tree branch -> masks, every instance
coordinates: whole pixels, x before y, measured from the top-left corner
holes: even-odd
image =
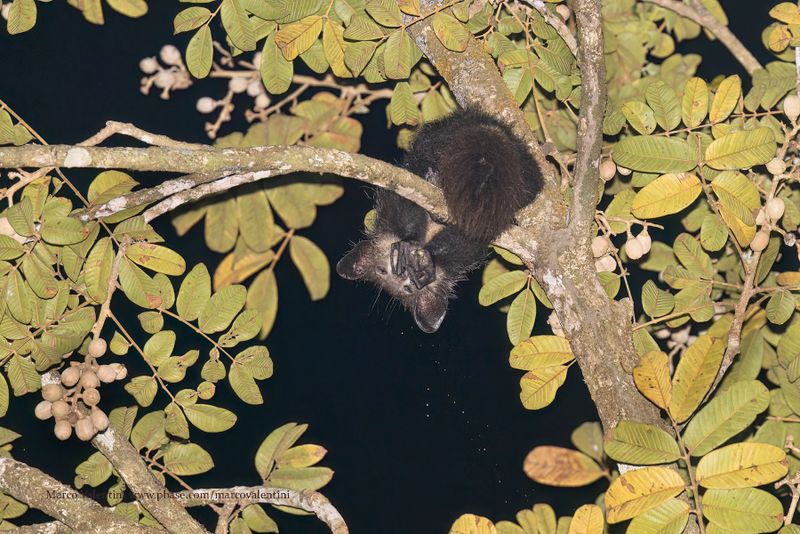
[[[578,51],[578,44],[575,38],[559,15],[554,14],[546,8],[546,3],[542,0],[522,0],[522,2],[530,6],[540,13],[547,24],[551,26],[559,35],[569,48],[573,55],[577,57]]]
[[[393,191],[417,203],[439,217],[446,217],[447,213],[441,193],[437,188],[408,171],[381,160],[337,150],[302,146],[272,146],[243,149],[212,149],[196,151],[164,147],[128,148],[87,147],[63,145],[26,145],[18,147],[0,147],[0,168],[37,167],[77,167],[102,169],[123,168],[130,170],[186,173],[194,175],[165,182],[153,188],[137,191],[86,211],[82,216],[83,220],[111,215],[128,208],[164,199],[223,177],[230,178],[229,184],[248,183],[296,172],[330,173],[371,183]]]
[[[147,527],[128,521],[90,499],[39,470],[11,458],[0,458],[0,491],[45,513],[58,521],[26,528],[37,528],[29,532],[58,532],[59,522],[77,532],[85,533],[146,534],[156,534],[164,531]],[[41,530],[46,527],[57,530]]]
[[[763,67],[753,55],[730,30],[727,26],[723,24],[706,9],[699,0],[689,0],[688,4],[675,0],[642,0],[646,2],[651,3],[672,11],[681,16],[689,19],[707,29],[724,45],[746,70],[750,74]]]
[[[170,531],[191,534],[208,534],[206,530],[190,516],[186,510],[154,476],[131,443],[111,425],[107,430],[98,434],[92,439],[92,443],[111,463],[137,498],[138,502],[147,509],[160,524],[166,526]]]
[[[599,169],[602,146],[603,119],[606,103],[605,64],[603,42],[602,23],[599,0],[575,0],[574,9],[577,22],[579,43],[578,64],[581,74],[581,99],[577,132],[577,152],[574,173],[574,184],[570,223],[576,236],[585,236],[588,240],[588,229],[594,220],[599,179]]]
[[[176,493],[174,497],[187,507],[203,506],[214,503],[223,504],[229,504],[234,503],[240,506],[245,506],[253,504],[267,504],[292,507],[313,513],[330,528],[332,534],[348,534],[349,530],[340,514],[327,498],[315,491],[307,490],[300,491],[289,489],[264,486],[239,486],[230,488],[214,489],[198,489]]]

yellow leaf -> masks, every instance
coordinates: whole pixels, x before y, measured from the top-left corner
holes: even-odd
[[[628,471],[612,482],[605,495],[605,503],[607,515],[607,521],[611,524],[620,522],[634,517],[653,508],[683,492],[685,484],[679,473],[675,470],[664,467],[650,467]]]
[[[568,534],[602,534],[604,529],[604,522],[602,509],[596,505],[591,505],[587,504],[582,506],[577,509],[570,523],[569,527]]]
[[[701,124],[706,115],[708,108],[709,93],[706,82],[700,78],[695,77],[690,79],[685,86],[682,101],[682,118],[685,125],[689,127],[693,128]]]
[[[642,394],[652,402],[662,409],[666,409],[670,403],[672,394],[672,386],[670,381],[669,360],[666,354],[660,351],[654,351],[647,354],[641,358],[639,364],[633,370],[633,375],[635,384]]]
[[[496,534],[497,531],[493,523],[487,518],[470,514],[464,514],[455,521],[449,530],[449,534]]]
[[[637,193],[632,202],[631,209],[634,216],[641,218],[655,218],[676,213],[690,205],[699,195],[702,190],[701,181],[692,173],[679,173],[677,174],[664,174],[646,186]]]
[[[781,449],[771,444],[746,442],[733,444],[711,452],[702,457],[696,469],[696,477],[699,484],[704,487],[716,489],[729,489],[753,487],[776,481],[788,473],[788,463],[785,452]]]
[[[701,335],[686,350],[681,358],[672,381],[672,396],[668,409],[673,418],[679,423],[687,420],[697,408],[713,382],[720,366],[725,346],[725,341],[709,335]]]
[[[716,123],[724,120],[728,117],[735,107],[741,95],[741,78],[737,75],[733,75],[724,79],[720,84],[716,92],[709,114],[709,118],[712,123]]]
[[[287,60],[292,60],[310,48],[321,32],[323,27],[323,17],[316,15],[311,15],[297,22],[289,24],[281,28],[275,35],[275,42],[280,49]]]
[[[568,366],[558,366],[540,368],[528,372],[521,378],[520,383],[521,388],[520,397],[522,403],[527,409],[536,410],[549,405],[554,400],[557,390],[565,382]]]
[[[345,42],[343,36],[344,30],[341,26],[326,19],[324,26],[322,42],[326,58],[328,61],[334,74],[339,77],[353,77],[350,71],[347,67],[344,60],[345,52]]]

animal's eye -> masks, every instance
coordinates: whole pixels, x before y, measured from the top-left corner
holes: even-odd
[[[404,288],[405,293],[410,294],[412,293],[412,290],[410,286],[404,286],[403,290]]]
[[[387,272],[387,270],[382,267],[377,267],[376,270],[380,275],[385,275]]]

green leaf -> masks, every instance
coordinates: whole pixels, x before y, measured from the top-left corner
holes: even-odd
[[[186,444],[178,443],[171,443],[167,449],[163,457],[164,464],[170,472],[179,476],[194,475],[204,473],[211,470],[214,466],[213,460],[210,454],[197,444],[191,443]]]
[[[682,501],[677,499],[670,499],[658,506],[642,514],[636,516],[631,522],[625,534],[681,534],[688,520],[689,514],[689,505]]]
[[[300,273],[313,301],[323,299],[328,292],[330,283],[330,267],[327,258],[322,250],[310,240],[302,236],[294,235],[289,244],[290,257]]]
[[[768,320],[772,323],[777,325],[781,325],[785,323],[791,318],[794,313],[796,304],[796,300],[794,296],[790,291],[784,290],[778,290],[769,298],[766,308],[766,315]]]
[[[712,142],[705,151],[705,163],[712,168],[722,170],[730,169],[732,170],[749,168],[756,165],[766,163],[774,157],[776,152],[776,143],[774,135],[770,129],[762,127],[751,131],[737,131],[724,136]]]
[[[398,82],[396,86],[391,98],[388,110],[392,123],[396,125],[401,125],[406,124],[411,125],[415,125],[419,123],[419,111],[416,100],[410,86],[407,82]]]
[[[201,312],[207,305],[211,296],[211,279],[208,271],[205,265],[201,263],[195,266],[184,279],[180,287],[176,302],[177,312],[184,320],[191,321],[197,319]]]
[[[752,488],[742,489],[709,489],[703,496],[703,515],[712,522],[728,530],[743,533],[751,533],[772,532],[781,527],[783,516],[783,507],[777,498],[765,491]]]
[[[661,217],[679,212],[693,203],[702,191],[702,186],[698,177],[690,173],[679,173],[677,174],[665,174],[650,183],[638,192],[632,201],[631,209],[634,216],[645,219]]]
[[[481,306],[488,306],[497,302],[502,299],[521,291],[526,285],[528,277],[526,271],[519,270],[515,270],[496,276],[483,285],[479,293],[478,300]]]
[[[5,416],[8,410],[10,398],[9,397],[9,391],[8,384],[5,377],[0,373],[0,417]]]
[[[674,297],[670,292],[659,289],[652,280],[648,280],[644,285],[642,289],[642,305],[644,310],[647,315],[654,318],[663,316],[671,312],[674,307]]]
[[[41,379],[32,362],[16,354],[12,356],[8,365],[7,374],[13,390],[14,396],[18,397],[28,393],[38,391],[41,387]]]
[[[211,16],[211,12],[207,8],[195,6],[186,9],[178,13],[174,19],[173,24],[174,30],[174,34],[176,34],[196,29],[207,22]]]
[[[410,76],[411,68],[415,62],[414,44],[410,36],[403,30],[397,30],[390,34],[385,44],[384,59],[384,68],[386,77],[390,79],[396,79],[401,80],[406,79]]]
[[[263,404],[263,399],[258,386],[252,375],[246,367],[240,365],[232,364],[228,375],[229,381],[234,392],[241,400],[248,404],[255,405]]]
[[[133,18],[140,18],[148,12],[148,7],[145,0],[106,0],[112,9],[126,16]]]
[[[188,44],[185,55],[188,70],[196,78],[201,79],[206,77],[210,71],[213,60],[213,40],[210,28],[205,24],[193,35]]]
[[[655,120],[661,128],[667,131],[673,130],[680,124],[681,118],[681,106],[676,95],[674,90],[668,85],[661,81],[649,84],[646,91],[647,103],[654,112]]]
[[[623,139],[616,144],[613,153],[613,159],[619,165],[626,168],[645,172],[664,173],[673,173],[689,171],[697,165],[697,158],[694,150],[685,140],[676,138],[655,136],[634,136]]]
[[[256,40],[251,22],[246,12],[242,6],[241,0],[223,0],[221,8],[221,16],[223,26],[234,46],[243,51],[250,51],[255,49],[256,45]]]
[[[158,308],[163,302],[158,285],[143,271],[127,258],[123,258],[119,266],[119,278],[123,291],[132,302],[143,308]]]
[[[669,463],[675,461],[681,457],[681,452],[679,446],[671,436],[663,430],[653,425],[628,421],[621,421],[613,430],[604,444],[604,450],[609,457],[620,462],[636,465],[645,465]]]
[[[371,0],[366,7],[367,13],[376,21],[383,26],[388,27],[399,27],[402,23],[402,14],[396,0]]]
[[[167,441],[165,430],[165,415],[163,411],[159,410],[145,414],[133,427],[130,437],[131,442],[137,450],[144,449],[152,450],[157,448]]]
[[[149,363],[155,366],[159,366],[171,355],[175,345],[176,340],[176,336],[175,332],[168,330],[163,330],[153,335],[145,344],[143,348],[143,352],[145,357]]]
[[[333,473],[331,469],[324,467],[311,467],[307,468],[290,468],[276,469],[270,474],[269,483],[277,487],[283,487],[298,490],[316,490],[324,486],[331,480]]]
[[[288,423],[271,432],[264,440],[259,447],[256,453],[255,464],[256,470],[265,481],[275,465],[275,458],[282,454],[296,442],[307,429],[308,425],[299,425],[296,423]]]
[[[81,463],[76,468],[76,476],[74,482],[75,488],[80,489],[86,485],[96,487],[108,480],[112,474],[113,468],[111,464],[101,452],[94,452],[88,459]]]
[[[201,430],[211,433],[218,432],[223,432],[231,428],[236,422],[237,418],[234,413],[222,408],[207,404],[195,404],[190,406],[185,406],[184,410],[187,417],[192,424]]]
[[[130,380],[124,387],[127,392],[130,393],[141,406],[146,407],[151,405],[157,392],[158,386],[155,378],[151,376],[138,376]]]
[[[85,281],[88,294],[95,302],[100,303],[105,302],[108,296],[108,291],[114,257],[112,242],[110,238],[100,238],[96,243],[90,252],[85,263],[84,270]]]
[[[621,111],[629,123],[638,133],[647,135],[651,133],[655,130],[656,124],[655,117],[652,109],[642,102],[636,101],[632,101],[622,104]]]
[[[242,511],[242,517],[246,524],[252,531],[262,533],[275,533],[279,532],[277,524],[266,514],[261,506],[257,504],[253,504],[245,507]]]
[[[751,425],[758,414],[766,410],[769,404],[769,393],[767,389],[759,380],[749,380],[732,384],[726,389],[716,394],[707,405],[703,407],[685,428],[683,438],[685,445],[693,456],[703,456]]]
[[[267,91],[273,94],[280,94],[286,91],[291,84],[293,73],[293,65],[292,61],[286,59],[275,41],[275,33],[272,33],[265,41],[262,51],[262,59],[260,69],[261,78]]]
[[[512,344],[516,345],[523,341],[529,337],[533,328],[536,317],[536,300],[533,292],[527,289],[519,293],[512,302],[507,315],[507,333]]]
[[[459,52],[463,52],[466,48],[472,35],[465,25],[455,18],[445,13],[440,11],[433,16],[431,24],[438,39],[447,49]]]
[[[0,260],[10,260],[18,258],[24,254],[25,250],[19,242],[8,236],[4,235],[0,235]]]

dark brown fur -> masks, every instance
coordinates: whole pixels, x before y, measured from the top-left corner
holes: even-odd
[[[406,168],[442,188],[451,218],[444,226],[436,222],[419,206],[389,191],[379,189],[376,196],[376,227],[337,264],[337,271],[343,278],[369,281],[390,293],[412,312],[419,327],[426,332],[435,332],[443,321],[455,284],[485,259],[487,245],[513,222],[515,211],[531,202],[542,186],[536,162],[530,157],[524,144],[501,122],[475,109],[457,111],[444,119],[425,125],[418,130],[412,146],[403,163]],[[392,243],[407,242],[410,248],[423,249],[432,259],[433,281],[422,287],[417,287],[407,272],[397,273],[392,271],[390,257]]]

